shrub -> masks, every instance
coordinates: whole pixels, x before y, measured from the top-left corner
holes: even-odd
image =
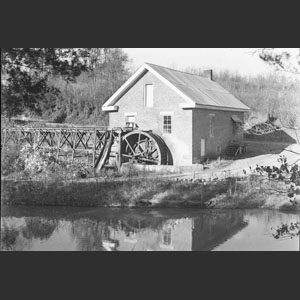
[[[87,178],[93,176],[93,168],[85,161],[81,161],[75,160],[72,162],[66,159],[64,160],[56,158],[56,150],[51,148],[47,149],[34,149],[33,147],[26,145],[21,148],[9,146],[11,147],[3,151],[1,161],[1,174],[5,176],[10,175],[14,175],[19,179],[41,179],[46,178],[52,180],[83,178]]]
[[[1,175],[5,175],[4,176],[8,175],[17,171],[16,168],[16,162],[19,158],[20,154],[20,148],[15,146],[8,145],[6,148],[7,149],[2,149],[1,158]]]

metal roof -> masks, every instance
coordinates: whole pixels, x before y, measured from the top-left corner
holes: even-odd
[[[148,63],[145,63],[103,104],[102,109],[104,111],[118,111],[118,106],[115,105],[128,90],[143,76],[149,71],[171,88],[182,97],[184,101],[186,101],[179,105],[183,108],[206,108],[237,111],[247,111],[251,109],[232,95],[232,94],[217,83],[208,78],[175,70],[168,68]]]
[[[145,64],[149,66],[153,69],[198,105],[212,106],[217,107],[231,109],[248,110],[251,109],[236,98],[228,91],[216,82],[204,77],[175,70],[169,68],[163,67],[148,63]]]

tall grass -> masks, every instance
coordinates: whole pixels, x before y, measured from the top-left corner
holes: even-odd
[[[8,205],[35,205],[76,206],[81,206],[138,207],[142,206],[159,207],[193,207],[206,208],[210,206],[209,200],[221,198],[225,200],[218,203],[218,208],[229,208],[258,207],[263,204],[263,200],[257,202],[257,196],[264,191],[262,189],[256,190],[257,182],[253,177],[250,182],[239,182],[235,179],[231,179],[218,182],[212,182],[205,184],[198,182],[180,182],[164,180],[164,181],[154,178],[142,178],[144,179],[107,180],[106,182],[88,181],[84,182],[80,181],[22,181],[2,180],[2,203]]]

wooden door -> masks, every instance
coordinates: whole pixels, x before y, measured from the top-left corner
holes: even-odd
[[[206,153],[205,148],[205,139],[201,139],[200,152],[201,157],[205,157]]]

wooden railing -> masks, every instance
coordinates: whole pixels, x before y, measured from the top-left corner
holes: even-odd
[[[55,149],[57,158],[60,156],[68,156],[70,153],[72,161],[76,158],[81,158],[86,156],[88,160],[91,155],[92,157],[92,163],[95,168],[98,166],[96,164],[99,160],[99,156],[103,151],[108,139],[115,140],[117,145],[121,145],[121,140],[123,132],[123,128],[114,128],[110,130],[103,127],[97,127],[84,126],[80,127],[41,127],[37,128],[19,127],[1,128],[1,148],[4,152],[8,144],[20,145],[26,145],[39,149],[48,148]],[[116,165],[118,169],[121,167],[121,151],[120,147],[113,151],[112,155],[116,158]]]

